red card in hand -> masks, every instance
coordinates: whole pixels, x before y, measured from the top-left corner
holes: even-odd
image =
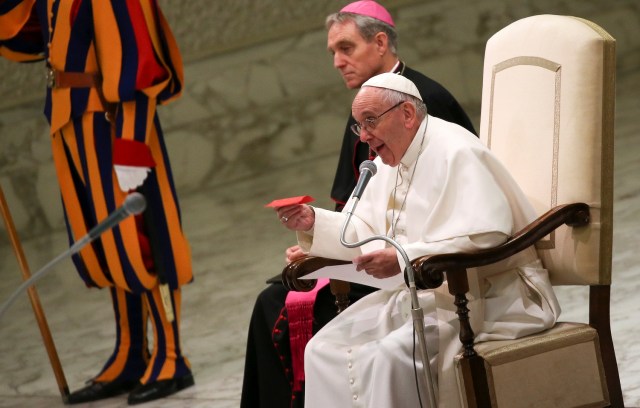
[[[293,197],[273,200],[273,201],[265,205],[265,207],[280,207],[297,204],[301,204],[310,202],[314,201],[314,198],[310,196],[296,196],[298,197]]]

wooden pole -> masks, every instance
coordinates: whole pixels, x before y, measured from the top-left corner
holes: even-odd
[[[46,318],[35,287],[31,285],[27,290],[31,303],[41,334],[58,386],[60,392],[64,403],[68,403],[69,389],[64,374]],[[27,280],[32,276],[13,222],[2,188],[0,187],[0,209],[14,251],[23,276],[23,280]]]

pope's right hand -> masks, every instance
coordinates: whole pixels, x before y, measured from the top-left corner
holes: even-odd
[[[315,213],[312,207],[306,204],[294,204],[275,208],[278,217],[283,225],[289,229],[295,231],[309,231],[314,226],[315,220]]]

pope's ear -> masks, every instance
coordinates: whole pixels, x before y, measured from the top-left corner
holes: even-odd
[[[410,102],[407,102],[402,105],[402,110],[405,120],[409,127],[411,127],[413,123],[413,121],[417,120],[417,110],[414,104]]]

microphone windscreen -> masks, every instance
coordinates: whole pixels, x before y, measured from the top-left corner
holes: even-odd
[[[372,174],[372,176],[376,174],[377,168],[377,167],[373,161],[369,160],[364,160],[359,167],[359,168],[361,175],[364,169],[369,170]]]
[[[133,192],[126,197],[123,203],[123,206],[126,212],[131,215],[136,215],[141,213],[145,210],[146,206],[146,201],[143,195],[137,192]]]

